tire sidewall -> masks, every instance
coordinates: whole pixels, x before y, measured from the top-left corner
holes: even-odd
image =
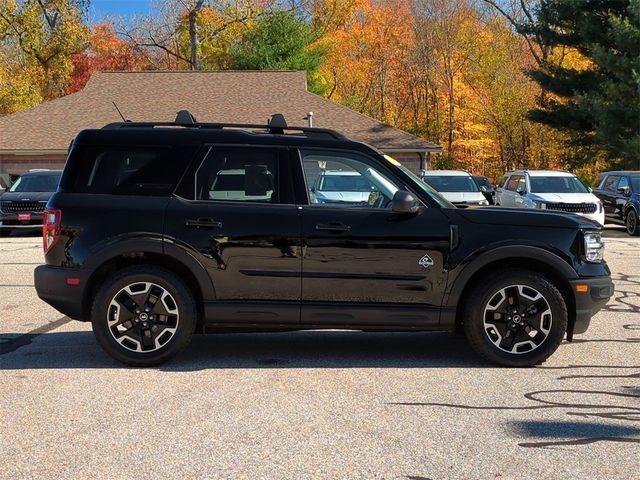
[[[638,224],[638,216],[635,210],[632,207],[627,214],[625,220],[625,225],[628,235],[636,236],[640,234],[640,227]],[[629,224],[629,220],[631,217],[634,221],[635,228],[631,228]]]
[[[568,315],[565,302],[559,291],[544,277],[533,273],[523,273],[505,272],[501,275],[492,276],[492,281],[483,282],[468,299],[472,303],[467,308],[464,320],[465,332],[474,347],[484,358],[506,366],[521,367],[532,366],[542,362],[556,350],[562,341],[567,328]],[[512,354],[501,350],[492,343],[485,332],[483,318],[485,308],[490,299],[500,290],[511,285],[523,285],[533,288],[542,294],[550,307],[552,315],[552,324],[549,334],[542,344],[532,351],[518,354]]]
[[[166,361],[181,351],[189,342],[194,332],[197,321],[197,313],[193,296],[184,283],[171,273],[155,267],[133,267],[118,274],[106,282],[100,289],[92,306],[91,317],[92,327],[97,340],[101,347],[111,356],[117,360],[132,366],[150,366],[157,365]],[[179,319],[176,331],[171,339],[160,348],[151,352],[134,352],[125,348],[114,339],[109,330],[107,319],[108,306],[116,294],[123,288],[129,285],[141,282],[148,282],[156,284],[165,289],[173,298],[178,308]]]

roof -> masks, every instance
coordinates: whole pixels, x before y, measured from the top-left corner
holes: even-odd
[[[472,176],[468,172],[459,170],[430,170],[423,172],[423,176]]]
[[[575,175],[567,171],[542,170],[515,170],[506,173],[509,174],[527,174],[531,177],[574,177]]]
[[[273,113],[283,113],[289,125],[306,125],[307,112],[313,112],[313,126],[338,130],[354,140],[366,143],[382,150],[441,151],[439,146],[392,127],[307,91],[305,71],[220,71],[210,72],[173,71],[169,72],[99,72],[94,74],[82,91],[44,103],[28,110],[0,118],[0,151],[29,150],[65,150],[79,130],[99,127],[122,120],[111,102],[116,103],[126,118],[135,121],[161,121],[172,122],[179,110],[187,109],[201,122],[247,123],[264,124]]]

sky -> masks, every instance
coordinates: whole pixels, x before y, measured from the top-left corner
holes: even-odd
[[[89,19],[91,23],[99,23],[109,17],[120,16],[129,17],[138,14],[148,14],[150,10],[150,6],[151,0],[91,0],[89,11]]]

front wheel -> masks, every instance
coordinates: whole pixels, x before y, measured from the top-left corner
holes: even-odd
[[[529,367],[543,362],[556,351],[566,333],[568,317],[566,305],[562,296],[556,287],[545,277],[535,272],[524,270],[509,269],[496,272],[480,284],[475,286],[466,300],[463,319],[465,334],[469,342],[476,352],[486,359],[505,366],[518,367]]]
[[[197,319],[197,312],[193,295],[183,281],[170,272],[154,266],[136,266],[125,269],[108,280],[99,290],[92,307],[91,317],[94,334],[104,351],[117,360],[129,365],[142,367],[161,364],[176,355],[188,345],[195,330]]]
[[[634,236],[640,236],[640,227],[637,213],[632,207],[627,214],[625,219],[625,223],[626,229],[628,234]]]

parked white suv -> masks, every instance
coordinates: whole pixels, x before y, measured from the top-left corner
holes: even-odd
[[[505,175],[496,189],[495,201],[497,205],[513,208],[531,208],[579,214],[604,225],[604,210],[601,201],[574,175],[565,171],[527,170],[511,171]]]
[[[489,205],[489,203],[483,194],[471,175],[467,171],[447,170],[431,170],[423,172],[422,180],[436,190],[449,201],[455,205]]]

